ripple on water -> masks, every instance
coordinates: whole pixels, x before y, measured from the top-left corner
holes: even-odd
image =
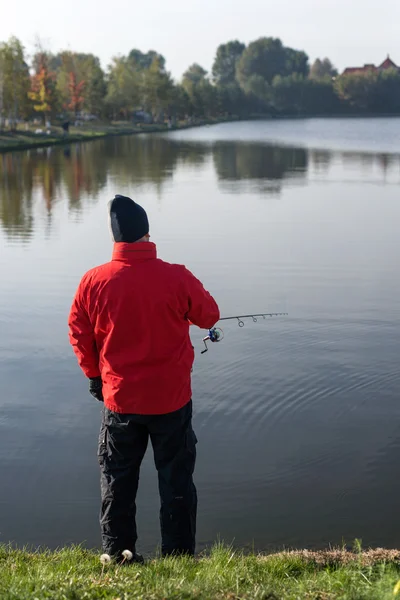
[[[369,363],[365,359],[383,340],[389,348],[396,335],[391,325],[364,319],[351,325],[331,318],[331,322],[291,323],[290,327],[279,325],[267,328],[254,328],[241,331],[242,339],[235,335],[236,330],[226,331],[232,344],[218,347],[218,352],[207,354],[207,360],[213,361],[199,367],[201,378],[208,371],[208,380],[201,383],[210,392],[205,402],[197,405],[201,427],[206,428],[210,436],[215,429],[221,437],[221,447],[235,436],[238,446],[251,438],[259,473],[248,472],[250,484],[282,484],[290,479],[297,481],[304,478],[311,483],[325,478],[324,472],[343,473],[332,487],[332,497],[341,503],[351,492],[354,480],[347,475],[347,464],[365,465],[355,453],[353,439],[345,436],[346,426],[352,431],[370,424],[374,413],[388,410],[383,402],[377,405],[376,398],[383,398],[382,390],[386,390],[389,399],[400,385],[400,375],[395,361],[377,357]],[[236,464],[243,478],[250,459],[247,455]]]

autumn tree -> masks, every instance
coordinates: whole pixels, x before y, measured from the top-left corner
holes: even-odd
[[[54,111],[56,107],[55,73],[50,70],[49,65],[48,55],[45,51],[41,51],[38,55],[37,69],[35,73],[31,78],[31,89],[28,95],[33,104],[33,108],[36,112],[43,113],[44,123]]]
[[[76,116],[81,110],[84,102],[84,98],[83,94],[85,89],[85,80],[78,81],[77,77],[75,72],[69,72],[69,83],[68,87],[69,91],[69,102],[66,107]]]
[[[55,66],[57,77],[57,90],[60,101],[60,109],[68,109],[75,113],[82,111],[94,115],[99,116],[103,113],[104,107],[104,100],[106,93],[106,86],[104,73],[101,68],[99,59],[91,54],[77,53],[69,51],[64,51],[52,57],[52,62]]]

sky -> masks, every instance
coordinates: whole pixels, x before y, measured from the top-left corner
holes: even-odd
[[[247,43],[262,36],[280,37],[285,45],[306,51],[311,61],[318,57],[328,56],[340,71],[347,66],[360,66],[366,63],[380,64],[388,54],[400,66],[400,0],[233,0],[121,0],[117,2],[90,0],[71,0],[67,3],[50,0],[42,0],[38,3],[31,0],[2,0],[0,15],[0,40],[5,42],[12,34],[22,40],[28,53],[33,53],[35,39],[39,36],[44,46],[54,52],[64,49],[93,53],[100,57],[103,67],[107,66],[114,55],[126,54],[134,47],[144,51],[152,49],[165,55],[168,69],[177,80],[191,63],[197,62],[210,71],[218,44],[234,39]]]

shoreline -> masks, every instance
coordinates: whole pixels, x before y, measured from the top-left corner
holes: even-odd
[[[165,124],[149,124],[126,126],[110,126],[99,127],[97,130],[89,129],[85,131],[84,127],[74,128],[74,132],[65,137],[61,135],[51,135],[42,134],[36,135],[30,132],[20,130],[16,133],[6,132],[0,132],[0,154],[4,154],[12,152],[56,146],[63,146],[71,144],[129,135],[137,135],[159,133],[165,133],[230,122],[235,122],[241,119],[235,117],[230,118],[212,119],[205,119],[198,122],[190,123],[183,123],[170,128]],[[8,139],[10,139],[10,143],[6,144]]]
[[[253,115],[243,118],[237,116],[215,119],[205,119],[192,123],[183,123],[171,128],[164,124],[121,126],[105,126],[94,129],[75,128],[74,132],[67,137],[42,134],[37,136],[31,132],[21,131],[14,133],[0,131],[0,155],[12,152],[66,145],[114,137],[158,133],[165,133],[232,122],[289,120],[334,119],[364,119],[399,118],[400,114],[347,114],[329,115],[324,114],[306,115]]]
[[[10,546],[0,546],[0,595],[3,600],[39,600],[47,598],[53,600],[94,600],[101,599],[160,600],[170,599],[179,600],[311,600],[345,600],[400,597],[400,550],[363,550],[356,546],[351,553],[345,550],[314,551],[288,551],[267,555],[245,554],[230,547],[218,544],[209,552],[195,559],[185,557],[147,560],[145,565],[129,564],[118,566],[113,562],[104,564],[100,563],[100,554],[80,547],[68,547],[53,551],[40,549],[35,552],[14,549]]]

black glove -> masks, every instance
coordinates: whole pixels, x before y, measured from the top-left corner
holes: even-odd
[[[101,402],[104,402],[102,390],[102,381],[101,377],[98,377],[94,378],[90,378],[89,389],[90,394],[96,399]]]

